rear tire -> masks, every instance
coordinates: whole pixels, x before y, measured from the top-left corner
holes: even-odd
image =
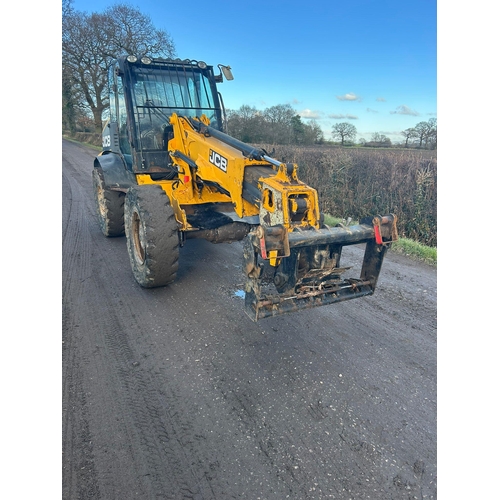
[[[107,237],[114,237],[125,235],[124,220],[124,207],[125,193],[108,189],[105,185],[103,172],[101,168],[94,168],[92,173],[94,197],[99,226],[103,234]]]
[[[131,187],[126,195],[124,211],[125,215],[125,230],[127,238],[127,247],[133,273],[137,282],[144,288],[151,288],[164,286],[174,281],[178,270],[179,248],[178,225],[168,197],[163,189],[158,185],[141,185]]]

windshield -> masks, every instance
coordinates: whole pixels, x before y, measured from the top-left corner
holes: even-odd
[[[204,113],[209,119],[212,126],[219,128],[214,94],[209,79],[196,67],[181,66],[164,69],[145,67],[132,67],[132,92],[134,107],[135,122],[137,129],[137,136],[141,139],[142,149],[162,149],[161,141],[155,138],[169,122],[169,118],[172,113],[189,117],[199,117]]]

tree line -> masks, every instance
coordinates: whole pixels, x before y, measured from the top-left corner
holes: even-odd
[[[256,144],[267,142],[272,144],[304,146],[332,142],[327,140],[318,123],[314,119],[304,123],[301,118],[289,104],[280,104],[261,111],[247,105],[243,105],[237,110],[229,110],[227,120],[227,126],[229,134],[244,142]],[[405,139],[396,146],[415,147],[422,149],[437,149],[437,120],[433,118],[425,122],[420,122],[414,127],[404,130],[400,134]],[[333,141],[343,146],[352,146],[356,145],[357,128],[348,122],[333,124],[331,133]],[[369,141],[361,138],[357,145],[369,147],[390,147],[394,146],[390,138],[381,133],[374,133]]]
[[[265,142],[276,144],[286,144],[305,145],[320,144],[324,142],[323,132],[318,124],[313,120],[309,123],[302,122],[301,118],[289,104],[280,104],[267,108],[262,111],[248,105],[243,105],[237,110],[228,110],[226,122],[227,133],[244,142],[257,144]]]
[[[414,127],[401,131],[400,134],[405,140],[400,144],[407,148],[411,146],[426,149],[437,149],[437,118],[432,118],[427,121],[420,122]],[[334,140],[340,141],[341,146],[350,145],[354,145],[357,133],[356,127],[350,123],[344,122],[333,125],[332,134]],[[391,139],[383,134],[377,133],[373,133],[369,142],[364,139],[360,139],[359,144],[364,146],[377,147],[389,147],[393,146]]]

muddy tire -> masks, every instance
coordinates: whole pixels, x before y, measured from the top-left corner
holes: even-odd
[[[99,226],[103,234],[107,237],[114,237],[125,235],[124,220],[124,207],[125,193],[111,190],[105,186],[104,176],[101,168],[94,168],[92,173],[94,197]]]
[[[149,288],[165,286],[175,280],[178,268],[179,250],[178,226],[168,197],[163,189],[157,185],[141,185],[128,190],[125,200],[125,230],[127,238],[127,247],[133,273],[136,280],[142,287]]]

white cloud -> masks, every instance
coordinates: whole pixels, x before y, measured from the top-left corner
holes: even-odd
[[[322,114],[321,112],[315,111],[309,109],[305,109],[301,111],[297,114],[302,118],[307,119],[319,119]]]
[[[342,96],[336,96],[337,99],[343,101],[361,101],[362,99],[355,94],[353,93],[348,93]]]
[[[354,115],[348,114],[331,114],[327,116],[329,117],[327,118],[338,119],[343,119],[354,120],[358,119],[358,117]]]
[[[419,113],[404,105],[401,105],[397,107],[395,111],[392,111],[389,113],[394,114],[398,114],[415,116],[419,116]]]

